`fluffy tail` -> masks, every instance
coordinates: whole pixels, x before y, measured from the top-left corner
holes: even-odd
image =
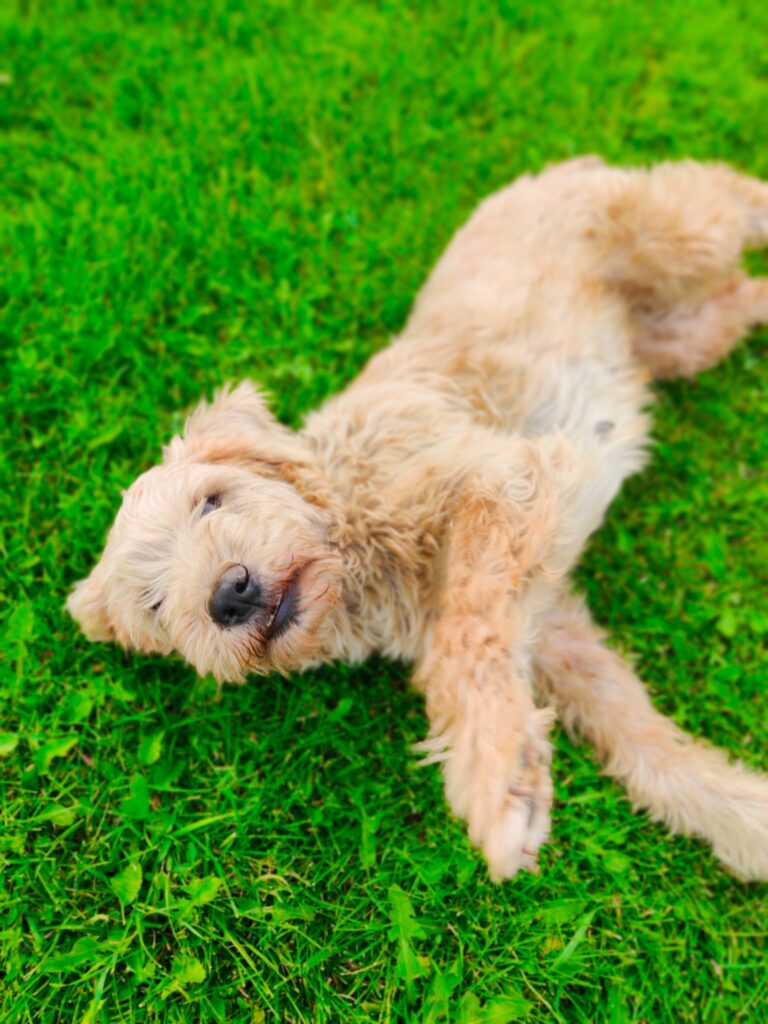
[[[646,809],[654,820],[664,821],[672,831],[699,837],[710,843],[716,856],[733,872],[745,879],[768,880],[768,777],[728,761],[723,753],[691,738],[653,707],[642,683],[618,654],[606,647],[584,604],[572,596],[563,600],[543,624],[535,658],[538,682],[569,732],[577,733],[593,744],[608,774],[623,782],[634,805]]]

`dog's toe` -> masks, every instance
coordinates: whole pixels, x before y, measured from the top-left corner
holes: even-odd
[[[493,821],[489,823],[481,845],[488,864],[490,876],[495,882],[513,878],[519,870],[538,871],[538,853],[547,837],[549,829],[549,804],[541,794],[530,797],[510,796]]]
[[[502,799],[485,821],[482,833],[473,837],[484,853],[492,880],[501,881],[513,878],[521,869],[538,873],[538,855],[549,834],[552,789],[548,774],[539,763],[529,761],[521,780],[509,786]]]

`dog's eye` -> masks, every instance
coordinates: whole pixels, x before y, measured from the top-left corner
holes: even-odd
[[[218,494],[214,494],[206,497],[203,507],[202,514],[203,516],[220,507],[221,505],[221,496]]]
[[[153,614],[158,612],[162,605],[164,599],[160,599],[160,600],[150,607]]]

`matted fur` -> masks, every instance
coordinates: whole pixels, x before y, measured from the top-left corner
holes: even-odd
[[[88,636],[144,651],[178,652],[200,672],[238,683],[252,673],[296,671],[334,658],[357,662],[375,651],[416,662],[415,682],[424,691],[431,728],[422,748],[426,761],[441,762],[449,802],[485,855],[493,879],[535,868],[539,848],[548,835],[551,798],[549,728],[556,711],[566,726],[593,742],[608,772],[624,782],[634,803],[676,830],[705,838],[728,867],[744,877],[768,879],[768,777],[728,763],[724,755],[693,740],[653,709],[639,679],[603,641],[583,605],[569,594],[568,575],[624,479],[644,464],[648,431],[648,379],[695,373],[720,359],[753,324],[768,321],[768,283],[738,269],[742,250],[768,243],[768,186],[723,167],[674,162],[647,171],[610,169],[597,158],[581,158],[523,178],[485,201],[455,237],[428,280],[399,339],[374,357],[356,380],[293,433],[274,421],[257,389],[247,382],[200,407],[165,451],[162,463],[139,478],[126,494],[100,562],[69,598],[68,607]],[[247,625],[225,629],[213,622],[207,606],[217,580],[235,565],[245,566],[263,589],[265,610]],[[280,637],[271,637],[268,623],[290,580],[299,598],[297,621]]]

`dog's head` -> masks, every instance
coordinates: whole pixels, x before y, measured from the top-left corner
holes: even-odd
[[[276,422],[256,389],[247,382],[198,408],[188,420],[183,437],[174,438],[165,451],[162,463],[140,476],[127,492],[107,540],[103,556],[88,578],[77,584],[66,607],[91,640],[114,640],[127,648],[165,653],[176,650],[202,674],[211,672],[221,681],[242,681],[248,674],[301,669],[324,659],[332,649],[342,565],[328,538],[330,520],[319,495],[311,494],[311,456],[301,437]]]

